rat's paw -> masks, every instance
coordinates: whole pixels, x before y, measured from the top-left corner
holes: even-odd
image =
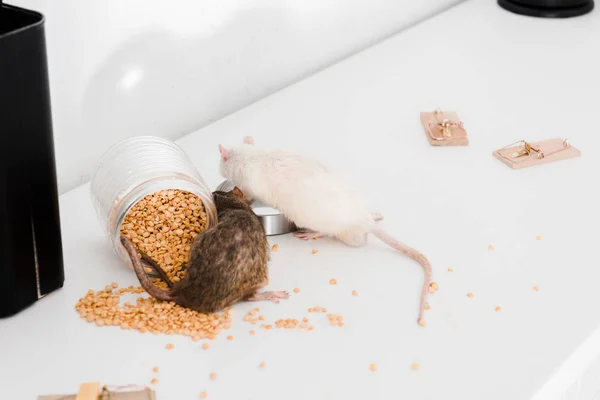
[[[297,238],[298,238],[302,240],[309,240],[309,238],[308,236],[310,235],[311,231],[304,230],[300,230],[293,233],[293,235]]]
[[[256,293],[247,300],[250,301],[271,301],[279,304],[279,299],[288,299],[290,294],[286,291],[266,291],[264,292]]]
[[[285,291],[272,291],[270,292],[265,292],[265,296],[266,294],[270,299],[274,300],[281,299],[287,299],[290,297],[289,292]]]
[[[384,219],[383,215],[379,212],[375,211],[376,212],[371,212],[371,216],[374,221],[376,222],[380,221]]]
[[[316,232],[307,230],[302,230],[300,231],[294,232],[294,236],[302,240],[308,240],[320,238],[324,235],[320,232]]]

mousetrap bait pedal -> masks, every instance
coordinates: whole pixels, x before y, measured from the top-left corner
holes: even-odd
[[[121,386],[104,386],[100,391],[100,384],[96,382],[84,383],[80,385],[79,392],[75,395],[58,395],[38,396],[37,400],[157,400],[154,391],[149,388],[135,385]]]
[[[468,141],[467,133],[462,123],[455,112],[445,111],[438,109],[432,112],[421,112],[420,117],[429,143],[433,146],[468,146]]]
[[[579,157],[581,153],[579,150],[571,146],[567,139],[556,138],[534,143],[530,143],[523,140],[513,143],[493,152],[494,156],[505,164],[513,169],[518,169]]]

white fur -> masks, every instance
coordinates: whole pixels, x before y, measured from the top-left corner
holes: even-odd
[[[339,237],[352,233],[360,241],[364,241],[364,236],[373,229],[374,223],[372,217],[359,193],[347,181],[331,171],[314,159],[287,151],[259,149],[247,143],[226,150],[227,161],[221,160],[220,169],[223,176],[242,190],[245,194],[281,211],[299,227]]]
[[[432,273],[430,264],[426,257],[415,250],[396,240],[380,229],[376,228],[372,214],[368,211],[362,198],[353,186],[336,174],[330,171],[316,160],[287,151],[258,149],[253,146],[253,140],[247,136],[242,145],[230,149],[220,148],[222,156],[220,166],[222,175],[244,192],[246,196],[260,200],[264,203],[281,211],[298,226],[306,229],[333,236],[350,246],[360,246],[366,243],[367,234],[372,233],[386,244],[419,262],[424,269],[425,278],[421,293],[418,319],[421,325]]]

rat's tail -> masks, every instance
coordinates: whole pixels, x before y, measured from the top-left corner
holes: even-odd
[[[423,316],[428,292],[432,277],[432,272],[431,265],[427,258],[416,250],[406,245],[395,239],[379,228],[376,228],[372,230],[373,235],[391,247],[399,251],[418,262],[422,266],[425,273],[425,279],[420,298],[420,304],[418,321],[420,324],[424,323]]]
[[[166,291],[155,286],[145,272],[142,265],[137,251],[130,240],[124,236],[121,236],[121,242],[129,255],[135,272],[139,280],[141,285],[148,294],[160,301],[173,301],[174,298],[169,291]]]
[[[164,271],[152,258],[147,255],[143,253],[141,255],[141,259],[145,265],[153,269],[156,275],[166,282],[169,287],[170,288],[174,287],[172,282]],[[153,276],[149,274],[148,274],[146,275]]]

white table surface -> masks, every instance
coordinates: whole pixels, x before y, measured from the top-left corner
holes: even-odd
[[[60,197],[66,272],[66,286],[14,317],[0,321],[0,375],[2,399],[33,399],[37,394],[74,392],[83,380],[113,384],[149,384],[154,366],[159,366],[158,399],[197,399],[201,391],[207,391],[210,399],[438,399],[489,400],[550,399],[562,392],[600,353],[599,266],[597,253],[600,217],[597,173],[600,167],[597,115],[600,102],[600,13],[570,20],[539,20],[508,14],[490,0],[472,0],[180,140],[211,187],[219,184],[217,143],[230,144],[252,134],[258,146],[283,146],[310,154],[348,172],[365,191],[371,206],[384,213],[383,228],[429,256],[440,291],[431,297],[426,329],[415,323],[422,271],[415,262],[391,251],[372,238],[366,248],[352,249],[329,240],[300,242],[289,235],[269,238],[281,248],[271,259],[271,289],[302,289],[282,304],[259,304],[267,320],[305,317],[309,307],[319,305],[344,316],[344,328],[330,327],[325,316],[311,315],[316,331],[263,330],[243,321],[243,314],[257,304],[236,304],[231,329],[212,343],[208,351],[186,337],[146,335],[113,327],[100,328],[79,318],[73,305],[90,288],[99,289],[113,280],[125,285],[136,283],[135,275],[121,265],[111,251],[91,206],[88,184]],[[491,156],[491,151],[518,139],[534,140],[567,136],[582,152],[581,158],[514,172]],[[433,148],[427,142],[419,121],[419,112],[439,107],[457,111],[468,129],[471,146],[464,148]],[[409,368],[414,361],[422,366],[418,373]],[[209,381],[209,372],[219,373],[218,381]],[[377,363],[379,371],[369,372],[369,363]],[[177,345],[171,352],[163,348],[168,342]],[[338,279],[338,286],[329,285],[330,277]]]

